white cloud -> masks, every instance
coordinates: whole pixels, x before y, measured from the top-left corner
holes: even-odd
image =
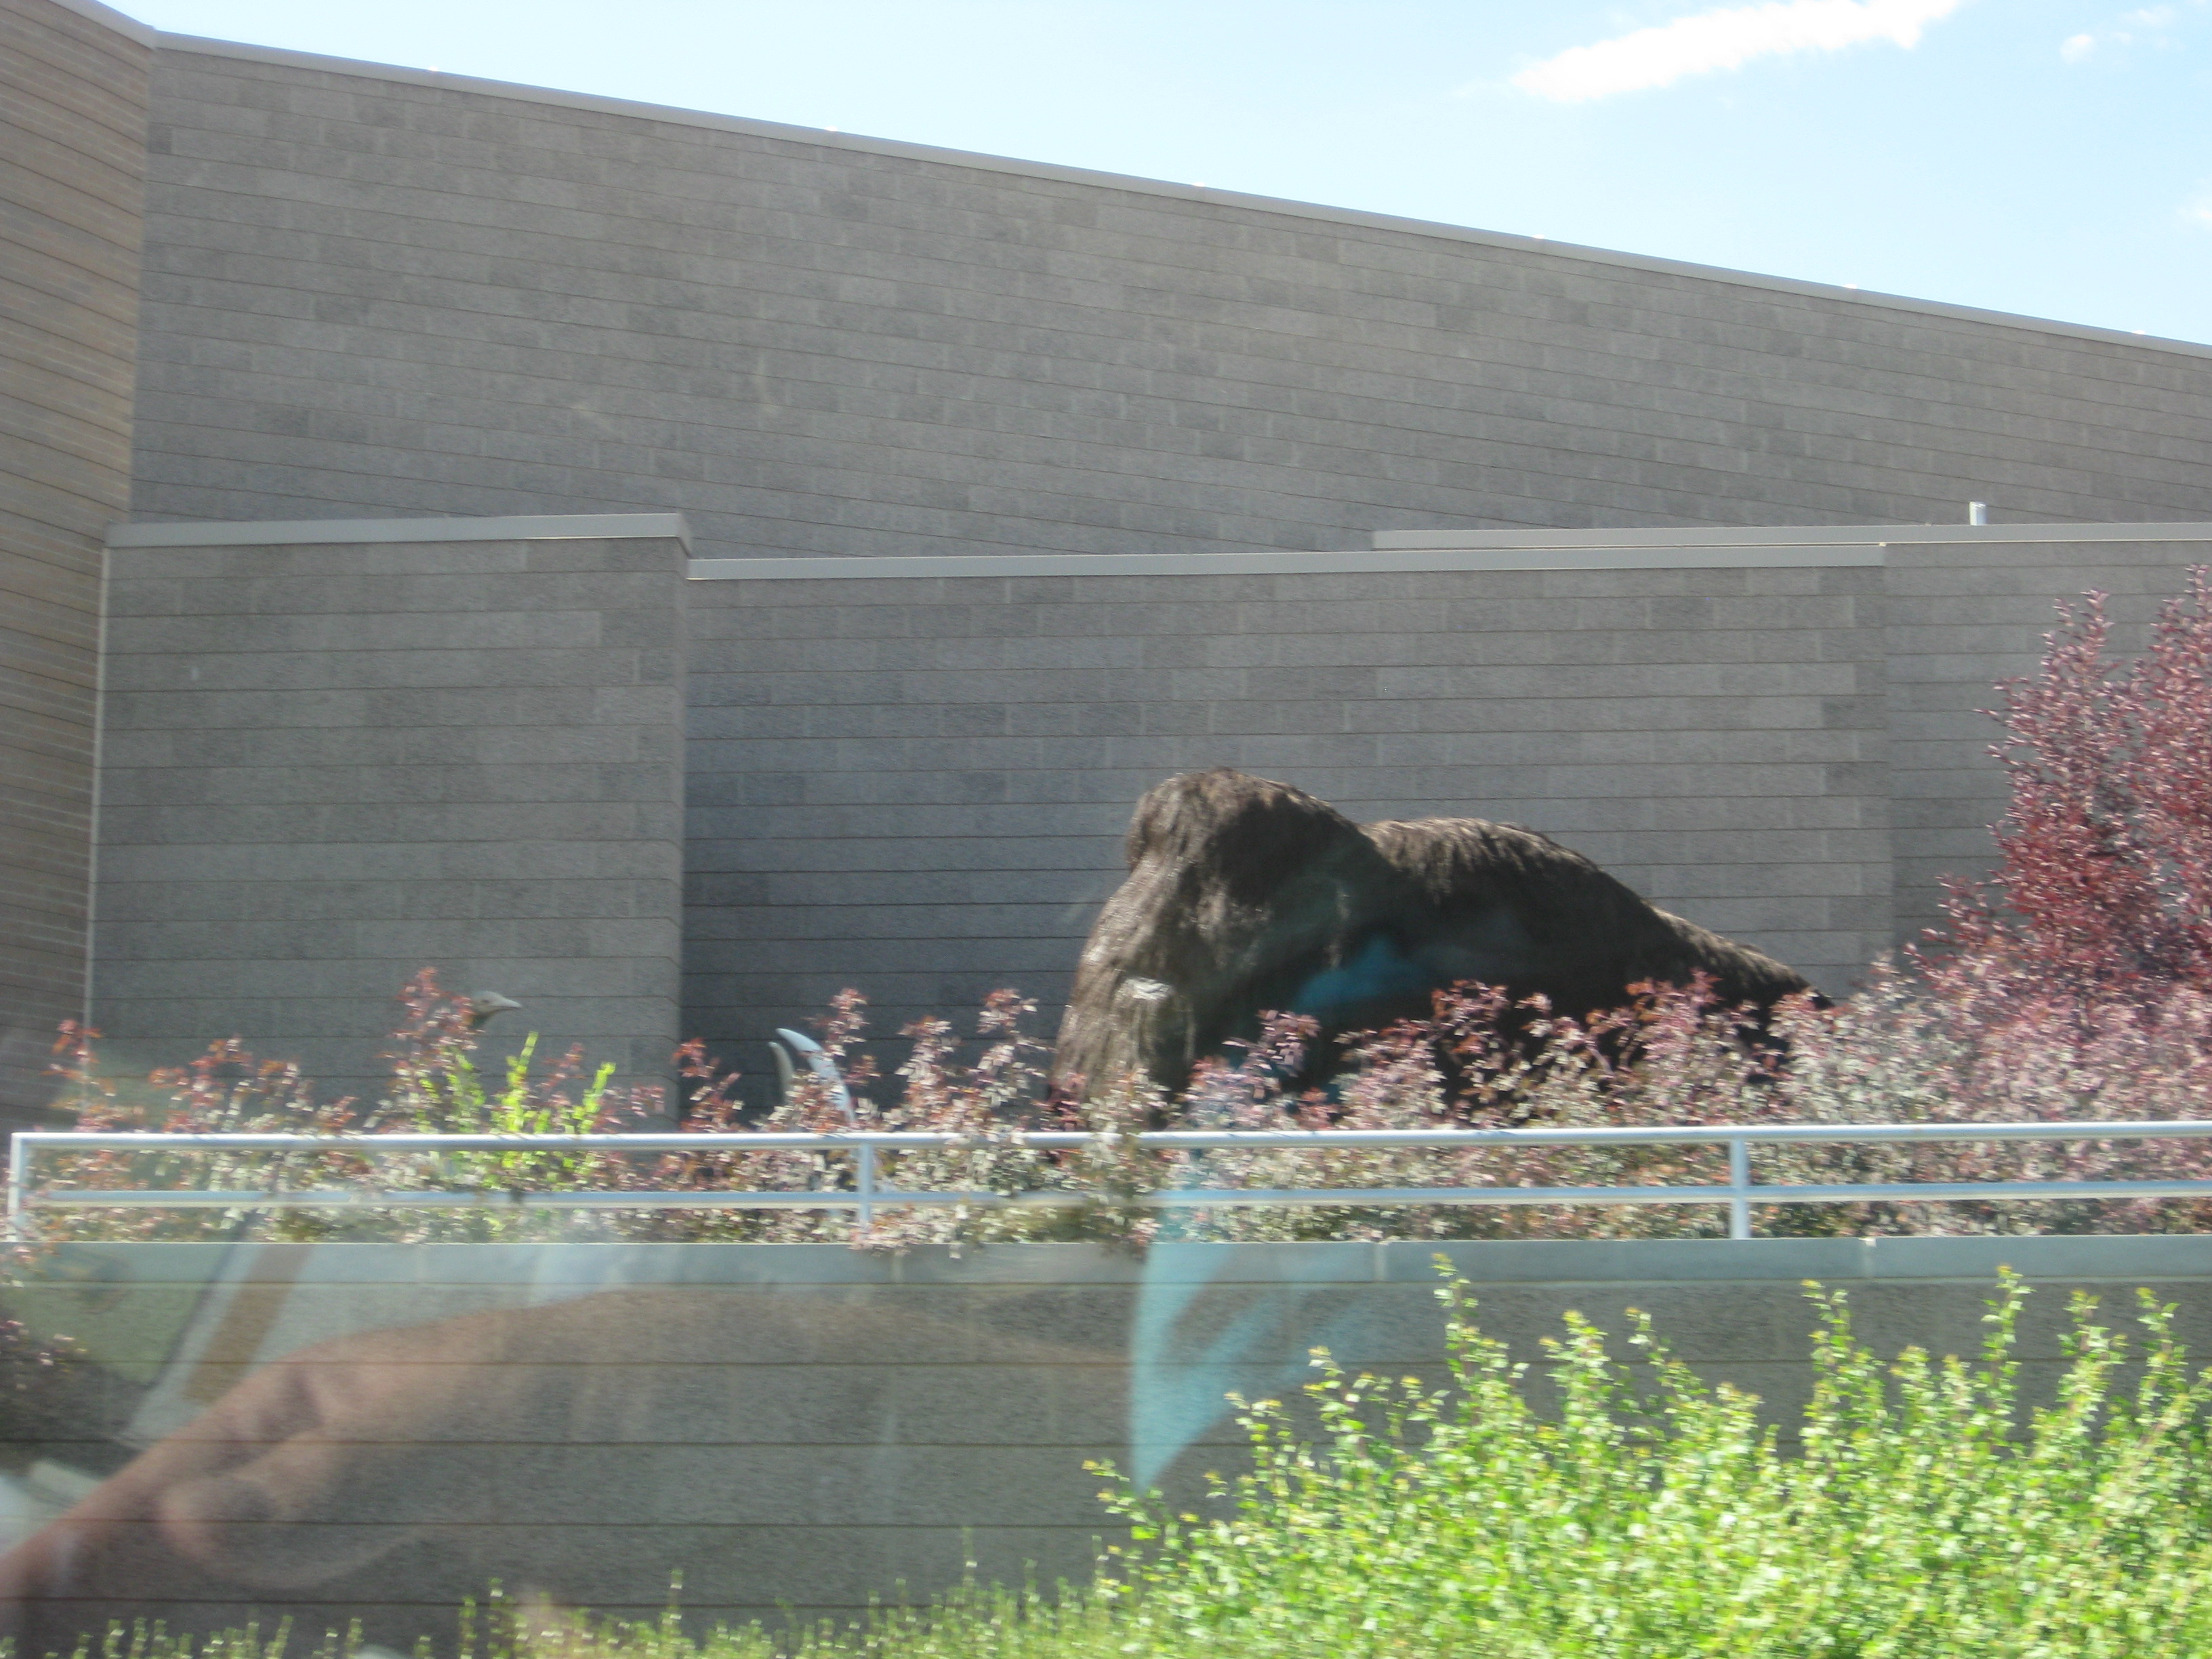
[[[1514,76],[1512,84],[1539,96],[1561,102],[1581,101],[1667,85],[1686,76],[1735,68],[1759,58],[1810,51],[1830,51],[1882,39],[1908,49],[1917,43],[1923,27],[1955,10],[1962,0],[1772,0],[1771,3],[1717,10],[1688,16],[1559,53]]]
[[[2180,217],[2188,222],[2212,229],[2212,189],[2207,189],[2180,210]]]
[[[2178,44],[2174,34],[2193,21],[2185,14],[2204,11],[2209,0],[2187,0],[2187,5],[2165,4],[2140,9],[2120,15],[2116,27],[2072,35],[2061,43],[2058,53],[2067,64],[2079,64],[2095,53],[2145,45],[2158,50],[2171,50]]]

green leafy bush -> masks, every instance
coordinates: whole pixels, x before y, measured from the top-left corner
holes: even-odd
[[[2076,1297],[2067,1368],[2051,1403],[2024,1411],[2014,1332],[2025,1288],[2008,1275],[1979,1362],[1939,1361],[1911,1349],[1887,1367],[1851,1337],[1843,1293],[1820,1293],[1815,1389],[1788,1450],[1746,1393],[1703,1383],[1639,1322],[1629,1340],[1648,1361],[1642,1382],[1607,1357],[1602,1334],[1577,1318],[1553,1351],[1559,1410],[1540,1418],[1502,1344],[1480,1334],[1463,1285],[1450,1293],[1454,1386],[1440,1391],[1327,1371],[1314,1389],[1323,1437],[1303,1441],[1273,1403],[1249,1413],[1255,1467],[1224,1487],[1234,1511],[1210,1520],[1158,1517],[1146,1504],[1127,1505],[1158,1543],[1128,1577],[1123,1622],[1164,1653],[1527,1656],[1528,1659],[1838,1659],[2198,1655],[2212,1650],[2212,1463],[2207,1463],[2206,1380],[2190,1376],[2164,1307],[2143,1293],[2144,1352],[2132,1387],[2120,1386],[2125,1340],[2092,1320],[2093,1299]]]

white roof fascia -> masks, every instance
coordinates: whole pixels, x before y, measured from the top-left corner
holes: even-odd
[[[2212,522],[2128,525],[1814,526],[1679,530],[1377,532],[1373,550],[1312,552],[1265,550],[1114,555],[1058,553],[693,559],[688,574],[698,580],[913,580],[972,577],[1115,576],[1387,574],[1436,571],[1542,571],[1708,568],[1881,568],[1890,547],[1966,543],[2212,543]]]
[[[670,538],[680,541],[688,555],[693,544],[685,516],[678,512],[586,515],[532,515],[491,517],[115,524],[107,531],[106,545],[111,548],[207,547],[584,539]]]
[[[158,49],[171,37],[94,0],[47,0],[50,3],[107,28],[141,46]]]
[[[2140,523],[1881,526],[1675,529],[1442,531],[1376,532],[1372,542],[1377,550],[1510,548],[1629,548],[1834,545],[1869,544],[1898,545],[1948,543],[2089,543],[2212,540],[2212,522]]]
[[[1881,566],[1885,561],[1879,544],[1789,545],[1400,550],[1305,553],[1278,551],[1107,555],[1079,554],[889,556],[874,557],[693,559],[690,576],[702,580],[893,580],[974,577],[1091,576],[1207,576],[1398,573],[1437,571]]]

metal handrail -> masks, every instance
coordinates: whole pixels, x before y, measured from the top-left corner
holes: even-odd
[[[1100,1200],[1081,1192],[922,1192],[884,1185],[878,1165],[884,1151],[991,1148],[1065,1150],[1126,1140],[1149,1150],[1725,1145],[1729,1165],[1726,1183],[1620,1187],[1175,1188],[1133,1194],[1121,1202],[1146,1208],[1333,1206],[1727,1205],[1732,1239],[1748,1239],[1753,1204],[2212,1196],[2212,1180],[1756,1184],[1750,1180],[1749,1147],[1766,1144],[2112,1140],[2212,1137],[2210,1119],[1921,1124],[1792,1124],[1577,1128],[1361,1130],[1178,1130],[1144,1132],[1006,1130],[978,1134],[914,1131],[758,1132],[531,1134],[406,1133],[322,1135],[216,1132],[22,1132],[14,1134],[5,1185],[9,1237],[24,1240],[33,1209],[192,1207],[288,1209],[516,1207],[563,1209],[853,1209],[866,1225],[878,1206],[1085,1207]],[[855,1185],[851,1190],[627,1192],[428,1191],[336,1188],[231,1191],[32,1188],[29,1170],[39,1152],[51,1150],[404,1152],[684,1152],[703,1155],[781,1151],[845,1152],[855,1156]]]

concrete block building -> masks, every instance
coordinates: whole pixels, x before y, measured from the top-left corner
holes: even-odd
[[[1932,919],[1937,876],[1978,866],[2000,794],[1984,717],[1992,680],[2032,666],[2054,601],[2101,586],[2132,629],[2212,546],[2212,348],[1226,192],[149,32],[91,0],[0,0],[0,937],[7,1099],[35,1108],[52,1025],[88,1013],[128,1063],[173,1062],[233,1034],[343,1087],[364,1086],[400,980],[419,965],[526,1005],[516,1021],[649,1078],[683,1035],[758,1068],[757,1039],[856,985],[886,1030],[1013,983],[1050,1008],[1117,864],[1129,804],[1167,773],[1223,763],[1286,779],[1364,817],[1466,813],[1525,823],[1595,857],[1658,902],[1780,954],[1834,990]]]

